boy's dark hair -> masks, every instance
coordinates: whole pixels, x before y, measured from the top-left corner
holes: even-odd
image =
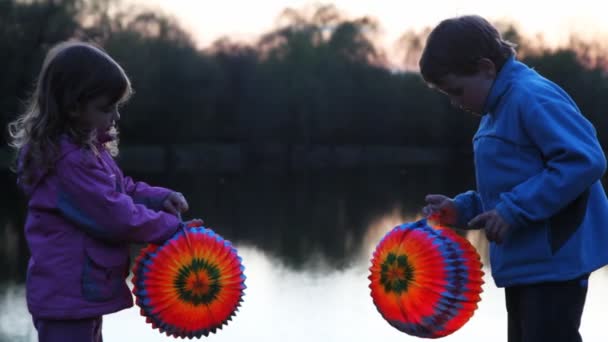
[[[468,15],[442,20],[431,32],[428,38],[419,63],[420,71],[425,81],[434,84],[439,84],[442,78],[450,73],[458,75],[469,75],[476,72],[477,62],[482,58],[487,58],[493,61],[499,71],[506,61],[515,54],[515,44],[504,40],[496,28],[482,17],[475,15]]]

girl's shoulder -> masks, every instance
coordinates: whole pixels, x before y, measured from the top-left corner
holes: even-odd
[[[96,152],[88,148],[75,143],[65,136],[60,140],[59,149],[60,149],[56,167],[67,166],[97,167],[99,164],[98,158]]]

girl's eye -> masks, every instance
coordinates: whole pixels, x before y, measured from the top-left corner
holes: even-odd
[[[113,112],[116,108],[116,106],[109,106],[107,107],[103,107],[101,110],[106,113]]]

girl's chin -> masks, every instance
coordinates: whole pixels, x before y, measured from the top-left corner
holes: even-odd
[[[113,141],[111,140],[116,140],[117,136],[118,136],[118,132],[115,126],[111,126],[105,130],[101,129],[100,128],[97,132],[97,136],[99,141],[104,142]]]

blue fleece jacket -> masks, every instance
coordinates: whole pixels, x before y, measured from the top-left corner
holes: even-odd
[[[490,243],[490,257],[492,274],[497,286],[501,287],[550,281],[568,280],[593,271],[608,263],[608,202],[600,179],[606,168],[606,160],[594,128],[565,91],[524,64],[511,57],[499,72],[486,101],[483,116],[473,140],[477,186],[477,191],[469,191],[455,197],[455,202],[460,214],[459,226],[464,227],[469,220],[482,212],[494,209],[510,224],[511,229],[502,244]]]

